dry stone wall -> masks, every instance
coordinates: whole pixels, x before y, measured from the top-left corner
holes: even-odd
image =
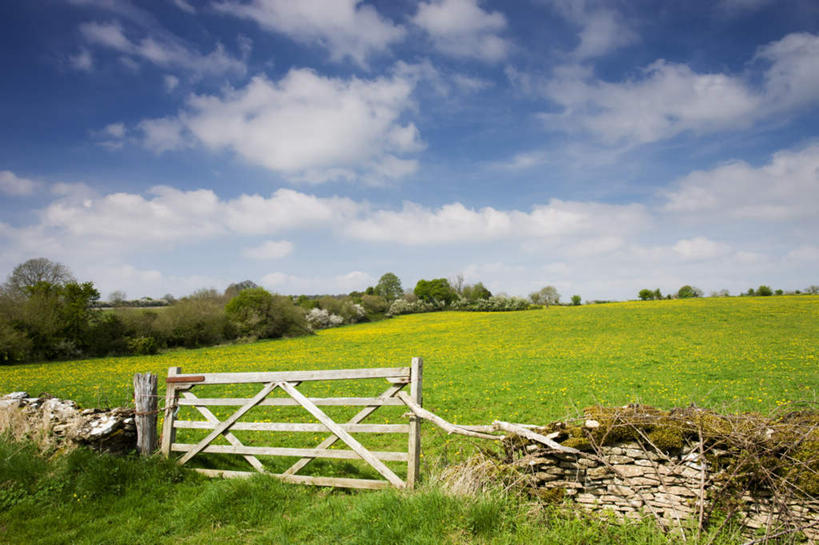
[[[568,496],[582,509],[593,512],[610,512],[621,518],[653,517],[669,528],[683,526],[692,519],[698,519],[702,502],[710,502],[714,500],[706,483],[714,470],[707,459],[702,459],[696,444],[673,455],[648,451],[636,442],[627,442],[615,445],[599,447],[595,455],[579,455],[559,453],[535,443],[519,445],[514,449],[513,464],[529,475],[536,495],[555,501]],[[816,498],[793,500],[784,505],[773,503],[770,495],[763,492],[753,496],[746,494],[741,497],[737,513],[742,524],[751,531],[770,526],[777,528],[805,528],[804,533],[811,540],[819,540],[819,502]]]
[[[134,450],[136,443],[136,432],[133,409],[123,408],[115,408],[110,410],[94,409],[80,409],[75,402],[52,397],[33,397],[24,392],[15,392],[10,394],[0,397],[0,433],[9,433],[17,438],[28,438],[34,440],[44,448],[59,448],[83,445],[100,451],[118,453]]]

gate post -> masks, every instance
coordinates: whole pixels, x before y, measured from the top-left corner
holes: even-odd
[[[176,404],[178,397],[175,383],[169,383],[166,378],[166,394],[164,416],[163,429],[161,445],[161,451],[164,457],[170,458],[171,446],[175,438],[175,432],[174,423]],[[181,367],[170,367],[168,373],[168,377],[172,377],[181,373]]]
[[[135,409],[135,421],[137,436],[137,450],[141,456],[150,456],[157,446],[157,376],[151,373],[140,374],[136,373],[133,378]]]
[[[408,453],[409,457],[408,462],[407,479],[406,484],[407,488],[413,488],[418,480],[420,464],[421,442],[421,435],[420,433],[421,419],[413,413],[410,417],[409,429]],[[422,407],[422,385],[423,359],[419,357],[412,358],[410,377],[410,396],[415,403]]]

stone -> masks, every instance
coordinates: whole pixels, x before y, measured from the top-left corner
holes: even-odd
[[[634,459],[630,457],[622,455],[618,455],[614,454],[616,455],[611,455],[607,457],[607,461],[611,464],[629,464],[634,462]]]
[[[631,477],[639,477],[644,475],[646,471],[643,467],[631,465],[615,465],[613,466],[616,471],[616,473],[624,477],[630,478]]]
[[[591,419],[587,419],[584,424],[585,427],[590,429],[594,429],[599,428],[600,424],[598,421]]]
[[[649,460],[645,459],[635,459],[634,464],[639,466],[646,467],[652,467],[656,464],[655,463]]]
[[[611,475],[611,471],[608,467],[602,466],[595,468],[591,468],[586,471],[586,476],[591,479],[607,477]]]

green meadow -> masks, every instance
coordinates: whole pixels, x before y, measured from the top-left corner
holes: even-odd
[[[819,380],[819,296],[781,296],[632,302],[504,313],[445,312],[403,316],[385,321],[326,330],[309,337],[163,353],[155,356],[109,358],[0,367],[0,391],[44,392],[78,401],[82,407],[131,404],[130,382],[134,373],[149,371],[164,376],[171,365],[192,372],[322,369],[409,365],[412,356],[424,357],[424,406],[452,422],[483,425],[497,419],[536,424],[576,414],[591,404],[617,405],[639,402],[667,408],[692,404],[724,410],[770,413],[801,401],[816,401]],[[425,423],[423,434],[422,486],[416,491],[352,492],[285,485],[260,476],[249,481],[208,480],[158,460],[115,459],[83,452],[49,458],[3,440],[0,452],[0,543],[488,543],[675,543],[676,537],[662,535],[651,523],[631,524],[579,518],[558,508],[540,506],[502,492],[479,498],[454,498],[442,492],[434,477],[444,464],[470,456],[481,442],[453,438]],[[310,395],[373,395],[387,387],[382,380],[354,384],[304,384],[299,389]],[[317,474],[374,477],[357,463],[317,462],[307,467]],[[312,418],[296,409],[260,408],[254,420],[310,422]],[[314,446],[324,435],[294,434],[277,436],[280,444]],[[368,422],[407,422],[400,408],[383,407]],[[251,396],[253,387],[212,387],[211,395]],[[243,462],[206,455],[199,464],[237,469]],[[366,446],[400,450],[397,436],[380,436]],[[271,437],[252,432],[236,433],[249,444],[271,444]],[[714,543],[738,543],[739,537],[728,534]],[[688,542],[707,543],[706,535]],[[179,417],[198,419],[192,411]],[[347,416],[342,407],[334,418]]]

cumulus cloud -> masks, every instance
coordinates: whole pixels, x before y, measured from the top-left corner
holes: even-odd
[[[232,1],[214,3],[217,10],[230,15],[253,20],[265,29],[286,35],[300,43],[317,44],[327,49],[332,59],[336,61],[348,58],[365,67],[368,56],[388,50],[391,44],[403,39],[405,33],[404,29],[381,16],[374,7],[362,4],[362,0],[302,0],[295,2],[284,0],[262,0]]]
[[[709,170],[694,172],[677,181],[671,189],[665,192],[666,202],[663,210],[676,214],[721,220],[725,218],[764,221],[784,221],[805,218],[815,218],[819,205],[819,143],[797,151],[780,151],[774,154],[770,162],[757,168],[741,161],[732,162]]]
[[[260,245],[243,249],[242,254],[245,258],[260,260],[268,260],[279,259],[285,257],[291,253],[293,249],[292,243],[285,240],[279,241],[266,241]]]
[[[165,186],[157,186],[150,190],[147,197],[138,194],[114,193],[98,197],[66,198],[57,200],[40,212],[41,227],[76,238],[94,240],[98,243],[115,248],[126,242],[132,248],[156,243],[170,245],[178,242],[201,240],[229,234],[252,235],[271,234],[290,229],[318,227],[342,221],[361,207],[348,199],[334,197],[321,198],[285,189],[278,190],[269,197],[254,195],[243,195],[231,200],[221,200],[212,190],[183,191]]]
[[[228,74],[244,75],[246,71],[245,59],[229,55],[222,44],[217,44],[213,51],[204,55],[174,36],[165,32],[154,34],[149,33],[140,38],[131,39],[126,34],[125,30],[119,22],[103,22],[88,22],[80,25],[80,32],[89,44],[109,49],[128,56],[129,60],[137,59],[151,63],[162,68],[182,69],[199,76],[212,76]]]
[[[624,81],[611,82],[598,79],[590,67],[574,64],[557,67],[552,78],[545,79],[510,71],[510,79],[525,90],[543,95],[559,107],[559,111],[539,114],[545,125],[550,129],[591,134],[608,145],[642,144],[671,138],[685,132],[706,132],[747,127],[775,115],[787,114],[819,101],[819,35],[800,33],[786,36],[759,49],[753,58],[754,66],[762,69],[761,85],[755,83],[755,69],[739,74],[697,72],[687,65],[660,59],[643,68],[639,75]]]
[[[728,245],[710,240],[704,237],[697,237],[690,239],[684,239],[679,241],[673,246],[673,250],[684,259],[689,260],[705,260],[723,256],[729,253],[731,249]]]
[[[406,203],[400,211],[382,210],[374,211],[366,217],[347,224],[345,230],[348,235],[358,239],[379,242],[393,242],[410,245],[438,245],[459,242],[483,242],[510,238],[525,239],[543,239],[584,235],[595,235],[602,231],[626,233],[638,231],[650,221],[649,215],[643,206],[638,204],[620,205],[586,202],[574,202],[552,199],[548,204],[536,206],[529,212],[515,210],[505,211],[487,207],[478,210],[468,208],[457,202],[433,210],[413,203]]]
[[[587,59],[604,55],[614,50],[637,41],[638,37],[618,12],[603,5],[599,2],[579,0],[550,0],[549,3],[564,17],[579,27],[579,43],[572,54],[578,59]]]
[[[40,184],[37,182],[27,178],[20,177],[8,170],[2,170],[0,173],[0,193],[12,196],[25,196],[33,194]]]
[[[411,79],[397,75],[369,80],[325,77],[307,69],[293,69],[277,82],[262,76],[255,77],[243,88],[226,90],[222,95],[197,95],[190,98],[185,109],[175,118],[142,121],[141,127],[145,133],[145,145],[157,152],[184,146],[183,129],[194,139],[212,150],[231,150],[248,161],[284,175],[294,180],[317,183],[335,179],[362,180],[374,183],[407,175],[417,168],[417,160],[401,156],[416,152],[424,146],[415,124],[402,121],[402,115],[413,106],[411,95],[415,84]]]
[[[352,291],[363,291],[367,286],[376,284],[377,279],[366,272],[358,271],[353,271],[345,274],[330,276],[301,276],[278,272],[269,273],[263,277],[261,281],[262,285],[274,291],[284,293],[328,294],[341,293],[348,293]]]
[[[498,11],[489,12],[480,7],[477,0],[433,0],[420,3],[412,21],[429,35],[435,47],[442,53],[449,56],[461,58],[473,58],[489,62],[496,62],[505,59],[511,48],[510,43],[499,35],[507,26],[506,17]]]

